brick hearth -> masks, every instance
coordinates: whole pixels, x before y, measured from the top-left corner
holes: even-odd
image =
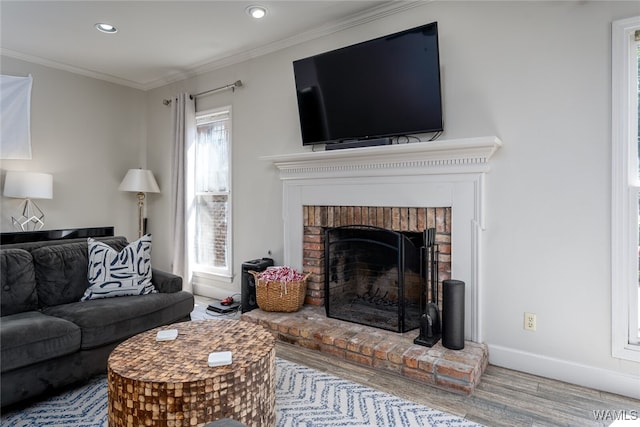
[[[299,311],[292,313],[268,312],[257,309],[242,314],[242,320],[260,324],[272,332],[278,340],[330,354],[345,360],[391,372],[431,385],[464,394],[471,394],[479,383],[482,375],[488,364],[488,349],[486,345],[465,340],[465,347],[461,350],[451,350],[444,347],[440,341],[431,348],[413,344],[413,340],[418,334],[418,330],[402,333],[397,333],[325,317],[324,307],[309,305],[304,305]]]

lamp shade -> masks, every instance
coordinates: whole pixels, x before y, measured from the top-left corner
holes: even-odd
[[[124,191],[148,193],[159,193],[160,191],[159,187],[151,171],[142,169],[129,169],[123,180],[118,188],[120,191]]]
[[[5,179],[3,194],[6,197],[32,199],[52,199],[53,193],[53,180],[51,174],[34,172],[12,171],[7,171]]]

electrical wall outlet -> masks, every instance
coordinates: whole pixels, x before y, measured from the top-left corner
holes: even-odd
[[[530,331],[536,331],[536,317],[535,313],[529,313],[525,312],[524,315],[524,329]]]

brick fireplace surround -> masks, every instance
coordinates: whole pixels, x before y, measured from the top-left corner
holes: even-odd
[[[464,139],[273,156],[262,158],[278,167],[283,184],[284,264],[313,273],[309,283],[305,305],[297,313],[277,313],[254,310],[243,314],[242,319],[264,325],[280,340],[334,355],[349,361],[396,373],[421,382],[465,394],[472,393],[488,363],[488,348],[482,341],[481,315],[481,237],[483,226],[483,185],[490,158],[502,143],[495,136]],[[440,230],[439,241],[443,250],[440,260],[451,262],[443,264],[440,280],[450,278],[465,281],[465,346],[463,350],[447,350],[440,341],[431,348],[412,344],[419,330],[397,333],[325,317],[324,308],[324,282],[322,261],[318,257],[323,246],[321,229],[336,221],[342,226],[344,221],[407,231],[420,228],[431,221]],[[450,227],[450,236],[443,227],[444,223]]]
[[[450,207],[428,208],[345,206],[303,206],[303,271],[312,273],[307,282],[307,295],[304,303],[315,305],[324,305],[325,294],[324,267],[324,232],[327,227],[336,227],[352,225],[373,226],[400,232],[422,232],[428,228],[436,228],[436,241],[440,252],[439,279],[440,287],[442,281],[450,279],[451,243],[451,211]],[[438,296],[442,296],[441,287]]]

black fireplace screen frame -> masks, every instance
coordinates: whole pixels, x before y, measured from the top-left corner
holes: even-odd
[[[398,232],[388,229],[364,225],[351,225],[325,229],[325,308],[327,317],[338,319],[397,332],[405,332],[418,328],[421,314],[426,303],[426,276],[423,259],[424,245],[424,233]]]

